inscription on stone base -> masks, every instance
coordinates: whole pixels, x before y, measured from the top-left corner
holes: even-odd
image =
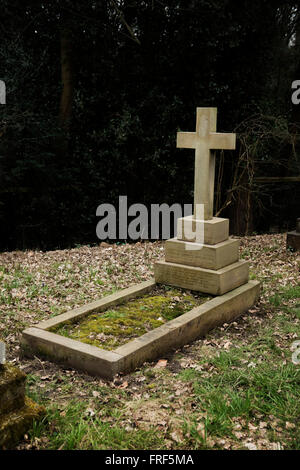
[[[155,264],[154,269],[156,282],[211,294],[214,295],[221,295],[231,290],[244,284],[248,281],[249,271],[249,263],[246,261],[239,261],[217,271],[161,261]]]

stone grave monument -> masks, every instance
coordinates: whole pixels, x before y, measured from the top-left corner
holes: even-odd
[[[194,207],[194,215],[178,219],[177,237],[166,241],[165,248],[165,260],[156,263],[154,269],[156,282],[216,295],[222,295],[248,282],[249,274],[249,263],[245,261],[239,261],[239,241],[229,237],[229,220],[213,216],[214,185],[215,173],[215,149],[235,149],[236,135],[229,133],[216,133],[217,108],[197,108],[196,127],[196,132],[177,132],[177,148],[195,149]]]
[[[25,396],[25,387],[26,375],[19,369],[5,362],[5,347],[4,343],[0,341],[0,450],[12,448],[18,443],[31,426],[34,419],[40,419],[44,414],[44,408],[36,404]]]
[[[288,232],[287,235],[287,248],[291,249],[294,251],[300,251],[300,218],[298,218],[296,222],[296,230],[291,232]]]
[[[157,262],[154,267],[155,278],[127,288],[98,300],[44,321],[23,331],[22,348],[24,353],[30,356],[38,354],[95,375],[111,379],[118,373],[128,373],[145,362],[153,360],[204,335],[213,328],[232,321],[252,306],[259,296],[260,286],[258,281],[248,281],[249,271],[248,261],[239,261],[239,240],[229,238],[229,219],[213,217],[213,207],[215,160],[213,149],[235,149],[235,134],[222,134],[216,132],[216,118],[217,110],[213,108],[197,108],[196,132],[178,132],[177,147],[194,149],[196,154],[195,173],[194,215],[178,219],[178,233],[176,238],[167,241],[165,247],[165,261]],[[68,322],[76,322],[92,313],[101,313],[107,309],[149,292],[156,287],[157,283],[162,283],[214,295],[214,298],[122,345],[111,351],[57,334],[53,329]]]

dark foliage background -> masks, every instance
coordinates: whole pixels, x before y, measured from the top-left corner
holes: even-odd
[[[219,161],[219,208],[224,207],[221,216],[231,216],[233,233],[244,233],[269,229],[271,224],[283,229],[293,226],[299,207],[299,183],[255,184],[255,176],[296,176],[300,174],[297,132],[300,114],[291,103],[291,81],[300,79],[299,18],[297,2],[261,0],[202,0],[90,1],[50,0],[46,2],[34,1],[2,0],[0,77],[7,85],[7,104],[0,107],[0,203],[1,249],[66,247],[81,243],[96,243],[96,207],[105,202],[116,204],[120,195],[128,195],[128,203],[192,203],[194,161],[190,151],[176,150],[176,133],[178,129],[193,130],[195,126],[195,107],[200,106],[218,106],[218,131],[238,131],[239,143],[237,152],[226,152]],[[247,224],[243,221],[247,201]],[[232,178],[237,168],[238,180]]]

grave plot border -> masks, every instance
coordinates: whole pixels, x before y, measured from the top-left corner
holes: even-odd
[[[63,364],[65,366],[74,368],[110,380],[117,374],[130,372],[134,370],[145,362],[154,360],[173,350],[183,346],[202,336],[215,327],[232,321],[251,307],[259,297],[260,285],[259,281],[251,281],[222,295],[218,296],[141,336],[130,341],[112,351],[107,350],[65,337],[49,331],[53,327],[69,322],[74,322],[94,312],[100,312],[114,305],[118,305],[133,298],[138,297],[148,292],[156,285],[155,280],[151,279],[118,292],[91,303],[49,319],[23,331],[22,340],[22,349],[25,356],[32,356],[39,355]]]

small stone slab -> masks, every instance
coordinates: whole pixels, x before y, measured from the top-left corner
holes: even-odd
[[[177,225],[177,239],[193,242],[198,241],[205,244],[212,245],[219,243],[228,239],[229,235],[229,219],[213,217],[212,219],[208,220],[203,220],[195,219],[192,215],[182,218],[178,218]],[[203,230],[203,240],[196,239],[197,235],[202,233]]]
[[[161,283],[174,286],[216,295],[221,295],[247,282],[249,277],[249,263],[246,261],[239,261],[218,270],[212,270],[162,261],[158,261],[154,266],[155,279],[157,283]]]
[[[288,232],[287,235],[287,248],[289,248],[295,251],[300,251],[300,232],[298,232],[295,230],[296,231]]]
[[[165,261],[180,264],[191,266],[200,267],[213,270],[217,270],[229,265],[238,261],[239,255],[239,240],[235,239],[230,239],[215,245],[204,245],[197,243],[183,241],[176,238],[165,241]]]
[[[0,366],[5,364],[6,358],[6,353],[5,342],[4,344],[1,340],[0,342]]]
[[[245,284],[225,294],[215,298],[170,321],[138,338],[131,341],[113,351],[108,351],[55,334],[41,328],[29,328],[23,332],[22,343],[23,352],[27,355],[32,356],[39,354],[45,357],[101,377],[112,379],[115,374],[129,372],[133,370],[144,362],[153,360],[172,349],[177,348],[205,334],[214,327],[233,320],[252,306],[259,296],[260,288],[260,283],[256,281],[250,281]],[[57,321],[61,316],[61,324],[65,323],[64,315],[59,315]]]

